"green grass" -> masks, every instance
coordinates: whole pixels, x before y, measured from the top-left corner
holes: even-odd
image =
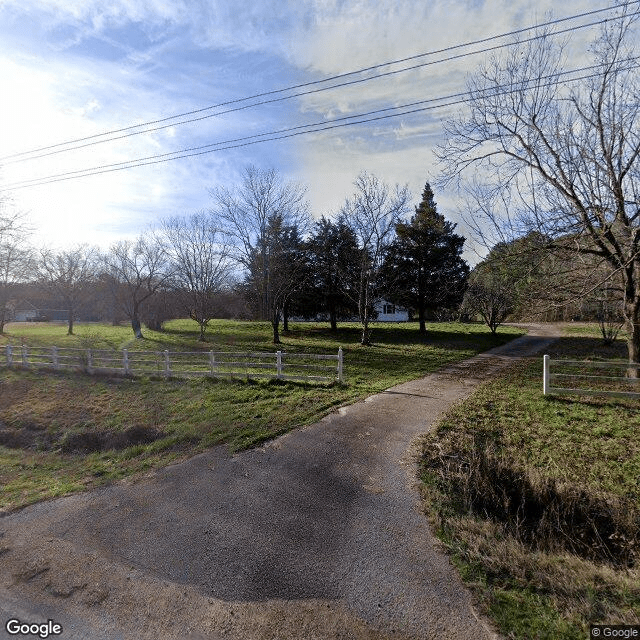
[[[601,331],[598,323],[578,322],[573,323],[565,323],[563,326],[563,336],[571,337],[601,338]],[[621,328],[618,335],[618,339],[622,340],[626,339],[626,331],[622,328]]]
[[[640,403],[634,399],[613,399],[594,397],[555,397],[542,395],[542,357],[523,361],[498,378],[481,386],[469,399],[453,408],[425,441],[423,459],[424,492],[432,522],[466,583],[473,589],[483,611],[492,618],[501,633],[510,638],[587,638],[590,623],[640,623],[640,449]],[[597,326],[574,327],[547,352],[554,358],[626,359],[626,346],[622,340],[607,348],[600,343]],[[594,529],[606,540],[600,543],[589,538]],[[549,523],[535,510],[544,504]]]
[[[373,325],[373,347],[359,345],[360,325],[344,325],[333,335],[324,324],[293,324],[278,348],[291,352],[336,353],[341,345],[344,352],[345,384],[322,385],[247,381],[135,379],[0,368],[0,435],[9,446],[0,446],[0,509],[11,510],[41,499],[55,497],[147,471],[222,443],[234,451],[257,445],[280,434],[315,421],[332,410],[409,379],[421,377],[451,362],[459,361],[514,337],[520,332],[505,327],[496,338],[481,324],[431,324],[426,339],[419,335],[416,324]],[[275,351],[269,323],[213,321],[206,343],[199,343],[196,323],[186,320],[170,321],[163,332],[144,331],[145,340],[134,340],[130,328],[101,325],[77,325],[75,336],[66,336],[66,325],[42,324],[10,324],[0,339],[0,354],[3,345],[104,347],[134,350],[164,350]],[[115,448],[95,445],[96,437],[107,443],[119,438],[130,446]],[[143,434],[150,442],[137,442],[131,434]]]

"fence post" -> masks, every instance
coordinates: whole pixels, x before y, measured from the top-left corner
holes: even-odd
[[[216,364],[215,355],[213,351],[210,351],[209,354],[210,370],[212,377],[215,377],[216,368]]]
[[[58,350],[56,346],[53,346],[51,350],[52,352],[52,363],[55,369],[57,370],[59,369]]]
[[[338,380],[341,384],[343,381],[343,352],[342,347],[339,347],[338,354]]]
[[[125,375],[128,375],[130,372],[130,366],[128,354],[128,350],[127,349],[123,349],[123,367]]]
[[[13,362],[13,359],[12,346],[8,344],[6,347],[6,356],[7,366],[11,366]]]
[[[171,375],[171,366],[170,362],[169,351],[165,349],[164,354],[164,372],[165,378],[169,378]]]
[[[276,364],[277,368],[277,377],[278,379],[282,378],[283,371],[282,356],[282,351],[277,351],[276,356],[277,356],[276,360],[277,360]]]
[[[543,355],[543,395],[547,395],[549,391],[549,375],[550,357],[547,355]]]
[[[28,365],[28,347],[24,345],[22,347],[22,362],[23,366],[27,367]]]

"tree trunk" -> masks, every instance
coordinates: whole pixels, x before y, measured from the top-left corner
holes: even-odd
[[[285,304],[283,311],[283,331],[288,333],[289,329],[289,305]]]
[[[335,308],[331,308],[329,311],[330,317],[330,330],[333,332],[337,332],[337,313]]]
[[[360,311],[362,326],[361,344],[368,346],[371,344],[368,326],[369,322],[369,279],[367,274],[364,280],[364,287],[361,291],[360,302]]]
[[[6,309],[5,311],[4,307],[0,313],[0,335],[5,333],[4,332],[4,328],[6,316]]]
[[[366,305],[364,309],[364,314],[362,318],[362,327],[361,344],[369,347],[371,343],[370,338],[370,334],[368,326],[369,322],[368,305]]]
[[[69,309],[68,322],[68,330],[67,335],[73,335],[74,318],[73,309]]]
[[[141,330],[141,323],[139,319],[139,309],[138,304],[134,305],[132,316],[131,319],[131,323],[134,334],[137,339],[142,339],[143,337]]]
[[[626,324],[626,328],[628,335],[628,357],[630,363],[640,363],[640,317],[635,318],[635,322],[633,316],[629,315]],[[634,367],[627,370],[627,376],[630,378],[636,378],[640,377],[640,372],[638,368]],[[640,313],[636,312],[635,315],[640,316]]]
[[[201,322],[199,324],[200,330],[200,334],[199,341],[201,342],[205,342],[205,333],[206,327],[205,323]]]
[[[143,335],[141,329],[141,325],[140,321],[137,317],[133,317],[131,323],[134,334],[137,339],[142,339]]]
[[[363,323],[362,333],[361,340],[361,344],[365,346],[370,346],[371,344],[368,326],[368,318],[366,318]]]
[[[280,344],[279,329],[280,315],[280,311],[274,311],[272,319],[273,335],[273,344]]]
[[[419,302],[418,310],[419,330],[420,335],[426,335],[426,331],[425,310],[424,305],[422,299]]]

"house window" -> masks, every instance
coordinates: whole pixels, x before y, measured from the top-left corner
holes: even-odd
[[[386,315],[393,315],[396,313],[395,306],[396,305],[390,304],[384,304],[383,307],[383,314]]]

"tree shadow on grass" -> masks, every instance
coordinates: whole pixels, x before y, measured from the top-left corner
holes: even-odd
[[[626,340],[620,338],[610,345],[605,345],[601,338],[586,336],[563,336],[555,341],[545,352],[553,358],[571,359],[569,358],[604,360],[620,360],[627,361],[628,355]]]
[[[427,333],[420,334],[417,322],[401,323],[387,323],[375,322],[370,325],[371,347],[383,347],[387,345],[423,345],[446,346],[450,345],[454,348],[473,348],[479,344],[488,349],[513,339],[525,333],[506,333],[500,332],[495,336],[483,324],[473,323],[464,324],[456,323],[427,323]],[[348,325],[339,325],[337,331],[331,331],[328,325],[326,326],[312,324],[307,327],[295,326],[288,336],[302,339],[306,336],[318,339],[324,339],[350,345],[360,344],[362,329],[360,324],[352,323]]]
[[[177,345],[192,350],[259,350],[264,351],[291,350],[313,352],[320,349],[327,351],[341,346],[351,348],[361,345],[362,326],[356,322],[339,324],[337,331],[332,331],[328,323],[292,322],[288,331],[281,333],[281,344],[275,346],[272,341],[272,330],[269,323],[240,321],[236,323],[229,321],[220,326],[212,325],[206,335],[206,342],[200,342],[198,327],[169,326],[163,330],[167,347],[175,350]],[[483,324],[475,323],[428,323],[426,335],[419,333],[417,322],[403,323],[389,323],[373,322],[370,326],[372,347],[382,348],[399,344],[408,347],[430,345],[442,349],[483,351],[512,340],[520,334],[499,332],[494,336]],[[163,336],[147,338],[163,345]]]
[[[547,396],[547,399],[557,405],[564,405],[567,407],[574,407],[578,401],[581,406],[585,406],[597,408],[602,406],[603,398],[602,396],[578,396],[566,397],[554,395]],[[618,398],[613,397],[605,399],[608,407],[623,409],[628,409],[630,405],[630,402],[635,402],[631,399],[626,400]]]

